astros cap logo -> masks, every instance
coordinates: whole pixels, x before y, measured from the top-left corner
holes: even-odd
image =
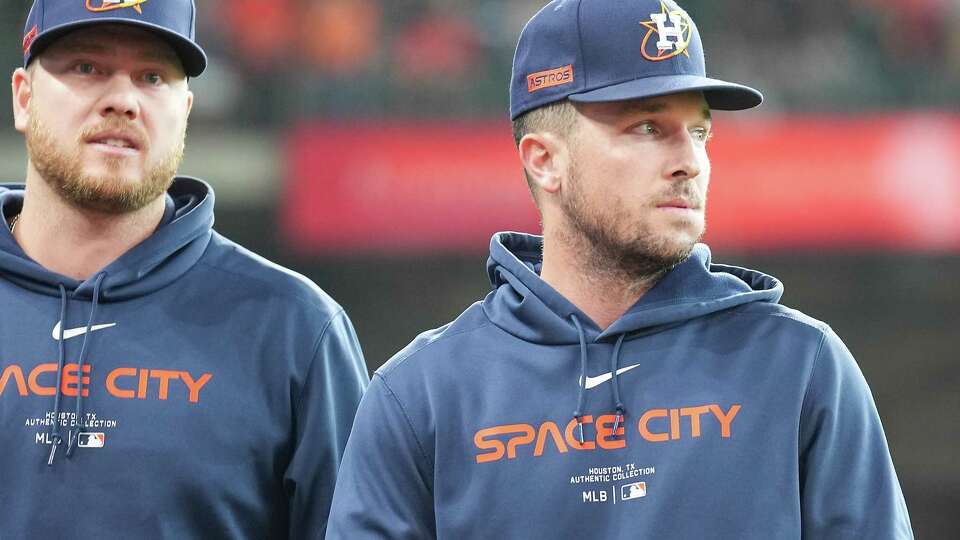
[[[657,62],[667,60],[683,54],[689,58],[688,48],[693,36],[691,19],[688,14],[682,10],[668,11],[667,5],[661,0],[661,12],[650,14],[651,20],[639,22],[648,30],[641,44],[641,54],[648,60]],[[655,43],[651,43],[651,38],[655,33],[658,39]]]
[[[139,13],[142,14],[142,8],[139,6],[149,0],[100,0],[100,6],[94,6],[93,3],[97,0],[86,0],[86,9],[96,13],[109,11],[126,8],[132,8]]]

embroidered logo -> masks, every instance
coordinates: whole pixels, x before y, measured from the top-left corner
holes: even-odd
[[[142,8],[139,6],[149,0],[100,0],[100,4],[98,7],[92,4],[97,0],[86,0],[86,10],[96,13],[109,11],[126,8],[133,8],[137,13],[142,14]]]
[[[646,497],[647,491],[646,482],[636,482],[631,484],[621,485],[621,500],[624,501]]]
[[[741,404],[733,404],[725,410],[717,403],[675,408],[656,408],[643,411],[636,422],[624,423],[621,416],[612,414],[599,415],[595,418],[591,415],[569,420],[566,424],[549,421],[537,424],[519,423],[493,426],[475,431],[473,441],[477,451],[475,458],[477,464],[532,457],[537,458],[543,456],[546,451],[552,449],[561,454],[567,454],[570,450],[585,451],[616,450],[626,448],[628,444],[669,443],[676,441],[688,441],[705,437],[712,439],[731,439],[733,422],[742,408]],[[641,441],[631,433],[639,434]]]
[[[38,26],[34,25],[32,29],[25,35],[22,42],[24,55],[28,54],[31,46],[34,41],[38,35]]]
[[[78,447],[83,448],[103,448],[105,444],[105,433],[101,432],[94,433],[88,432],[78,433]]]
[[[65,340],[77,337],[87,333],[88,329],[85,327],[77,327],[79,328],[65,329],[62,330],[63,338]],[[89,328],[90,332],[94,332],[110,328],[117,326],[117,323],[110,323],[108,324],[104,324],[94,325]],[[52,335],[53,339],[59,341],[61,338],[61,321],[58,321],[52,331]]]
[[[527,78],[528,84],[528,92],[531,93],[548,88],[571,83],[574,81],[574,75],[572,64],[562,67],[529,74]]]
[[[0,395],[15,393],[21,397],[36,396],[56,396],[58,384],[62,395],[75,398],[79,393],[84,397],[91,396],[91,384],[95,385],[93,394],[107,395],[120,399],[156,400],[163,401],[186,401],[197,405],[200,401],[201,391],[212,378],[212,373],[204,373],[197,378],[185,371],[131,367],[118,367],[106,374],[105,380],[101,383],[99,377],[91,382],[91,364],[85,363],[82,367],[75,363],[66,363],[61,366],[51,362],[39,364],[32,368],[15,364],[6,365],[0,373]]]
[[[612,379],[612,371],[598,376],[592,377],[588,376],[585,381],[581,380],[581,383],[584,388],[588,390],[596,387]],[[620,375],[635,368],[641,366],[638,364],[617,369],[616,374]]]
[[[657,62],[667,60],[682,54],[689,57],[688,48],[691,42],[693,34],[693,24],[688,14],[682,10],[669,11],[665,3],[661,0],[661,12],[650,14],[650,20],[640,22],[647,30],[641,45],[641,53],[645,59]],[[654,34],[658,40],[653,41]]]

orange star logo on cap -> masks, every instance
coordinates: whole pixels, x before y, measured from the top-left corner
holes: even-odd
[[[132,8],[139,13],[142,14],[142,8],[139,6],[149,0],[100,0],[100,6],[94,6],[93,3],[96,0],[86,0],[86,9],[96,13],[109,11],[126,8]]]
[[[648,30],[641,44],[641,54],[648,60],[657,62],[666,60],[683,54],[689,58],[688,48],[693,37],[692,22],[688,14],[682,10],[669,11],[665,3],[661,0],[661,12],[651,14],[651,20],[639,22]],[[648,50],[651,46],[651,38],[655,35],[659,38],[655,43],[655,53]]]

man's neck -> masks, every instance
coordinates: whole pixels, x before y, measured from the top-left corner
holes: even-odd
[[[541,278],[593,320],[600,329],[605,329],[618,319],[648,291],[654,286],[661,276],[638,277],[604,264],[593,251],[592,246],[578,235],[545,234]]]
[[[160,223],[164,210],[164,198],[160,197],[140,210],[122,214],[110,214],[79,209],[66,201],[43,180],[28,174],[26,195],[14,232],[15,239],[27,255],[46,269],[79,280],[86,280],[150,236]]]

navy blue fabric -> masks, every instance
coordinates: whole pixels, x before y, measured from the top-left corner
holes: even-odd
[[[759,105],[763,98],[759,91],[745,86],[707,77],[702,43],[696,25],[690,16],[672,0],[554,0],[532,17],[520,35],[513,63],[510,112],[513,119],[531,110],[565,98],[580,102],[617,101],[688,91],[703,91],[710,108],[725,110],[747,109]],[[683,11],[683,24],[689,26],[683,33],[684,52],[662,60],[650,60],[644,55],[657,58],[659,34],[640,23],[650,23],[653,14]],[[529,75],[567,67],[573,70],[569,82],[532,89],[528,83]],[[665,23],[673,29],[672,20]]]
[[[368,375],[353,327],[341,307],[309,280],[257,256],[213,231],[214,193],[200,180],[177,178],[169,192],[166,218],[152,236],[83,282],[45,270],[22,251],[6,228],[0,227],[0,423],[5,431],[0,440],[0,538],[163,538],[168,539],[317,538],[323,535],[338,465]],[[20,185],[0,186],[0,210],[7,218],[19,211],[25,193]],[[59,453],[51,452],[53,419],[63,440]],[[58,377],[62,378],[59,416],[54,415]],[[58,370],[59,347],[64,346],[65,367]]]
[[[422,334],[378,370],[360,406],[340,470],[327,535],[330,540],[503,538],[704,539],[912,539],[908,515],[870,391],[849,351],[827,325],[777,303],[784,289],[776,279],[755,271],[712,263],[709,248],[699,244],[689,259],[674,269],[608,329],[601,329],[539,278],[541,237],[504,232],[493,237],[488,271],[494,290],[450,324]],[[578,423],[570,414],[582,391],[584,444],[579,443]],[[582,354],[577,322],[582,322],[587,354]],[[625,418],[618,424],[615,384]],[[586,356],[586,377],[581,378],[581,359]],[[612,377],[611,364],[619,366],[617,380]]]
[[[113,23],[139,26],[158,33],[169,42],[181,58],[186,75],[192,77],[200,75],[205,69],[207,62],[206,54],[195,40],[196,7],[193,0],[112,1],[108,0],[34,0],[24,28],[24,66],[28,65],[32,59],[57,38],[70,31],[92,24]]]

